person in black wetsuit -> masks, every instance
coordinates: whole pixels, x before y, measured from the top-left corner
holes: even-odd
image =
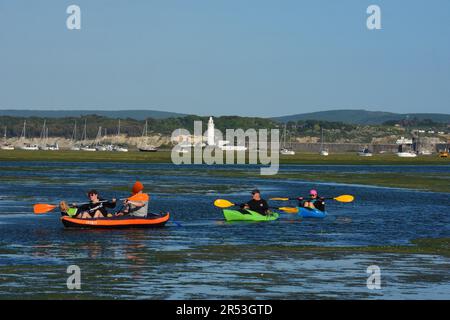
[[[303,197],[299,197],[298,199],[300,203],[299,204],[300,207],[302,207],[319,210],[323,212],[325,211],[325,203],[323,198],[318,196],[318,192],[316,190],[312,189],[309,194],[310,196],[309,200],[304,200]]]
[[[106,208],[115,208],[116,204],[116,199],[113,198],[112,201],[106,201],[101,198],[96,190],[90,190],[87,194],[89,198],[89,203],[80,205],[72,204],[72,207],[78,208],[76,218],[80,218],[84,219],[89,218],[103,218],[108,216],[108,212],[107,212]]]
[[[245,209],[257,212],[263,215],[267,215],[268,213],[269,207],[266,201],[267,200],[261,199],[261,195],[259,190],[256,189],[252,191],[252,199],[241,206],[241,210],[242,208],[245,212]]]

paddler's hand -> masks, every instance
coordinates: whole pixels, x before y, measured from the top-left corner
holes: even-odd
[[[297,200],[301,201],[305,198],[302,197],[298,197]]]
[[[112,203],[116,203],[117,199],[116,198],[112,198]]]
[[[72,203],[71,206],[72,207],[77,207],[77,204],[76,203]]]

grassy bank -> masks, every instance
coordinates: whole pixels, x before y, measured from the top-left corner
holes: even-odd
[[[22,161],[75,162],[118,162],[141,163],[172,163],[170,151],[161,151],[153,153],[137,152],[92,152],[70,151],[34,151],[16,150],[10,151],[0,150],[0,161]],[[352,153],[334,154],[324,157],[317,154],[312,154],[300,153],[293,156],[280,156],[280,164],[306,164],[329,165],[450,165],[450,159],[443,159],[436,156],[420,156],[416,158],[401,158],[391,154],[377,154],[372,157],[360,157]]]

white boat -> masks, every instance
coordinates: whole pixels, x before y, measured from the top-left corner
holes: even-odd
[[[372,152],[370,152],[368,148],[365,148],[359,152],[358,153],[359,156],[365,157],[369,157],[373,156]]]
[[[96,151],[112,151],[107,149],[109,148],[108,147],[104,145],[100,144],[100,143],[102,136],[102,128],[103,127],[99,126],[97,135],[94,141]]]
[[[148,144],[148,133],[147,135],[148,127],[148,123],[146,120],[142,135],[142,143],[138,146],[138,150],[141,152],[156,152],[158,151],[157,147]]]
[[[40,143],[39,148],[41,150],[49,150],[49,145],[47,144],[48,138],[48,129],[46,126],[46,121],[44,118],[44,121],[42,129],[40,135],[40,140],[39,138]]]
[[[328,156],[329,154],[328,149],[324,149],[324,143],[323,128],[321,130],[321,148],[320,155],[323,156]]]
[[[156,152],[159,150],[156,147],[152,146],[142,146],[137,149],[141,152]]]
[[[81,145],[80,148],[81,152],[82,151],[94,152],[97,151],[94,146],[87,145],[87,120],[85,119],[84,129],[82,134],[81,141],[82,143],[86,143],[85,145]]]
[[[15,147],[9,144],[3,144],[5,145],[1,145],[0,148],[2,150],[15,150]]]
[[[107,148],[105,146],[101,145],[98,145],[95,147],[96,151],[107,151]]]
[[[94,152],[97,151],[94,147],[88,146],[81,146],[80,149],[82,151]]]
[[[417,157],[417,154],[411,151],[409,152],[398,152],[397,155],[399,157]]]
[[[419,152],[421,153],[419,154],[424,155],[432,155],[432,152],[428,150],[423,150]]]
[[[32,151],[36,151],[39,150],[39,146],[35,144],[24,143],[23,145],[19,147],[22,150]],[[23,141],[24,140],[26,139],[26,120],[24,120],[24,123],[21,135],[19,140]]]
[[[7,128],[5,125],[4,132],[4,142],[0,147],[1,150],[13,150],[15,149],[13,145],[9,144],[7,141]]]
[[[39,150],[39,146],[35,144],[26,144],[22,146],[19,148],[22,150],[32,151],[35,151]]]
[[[284,148],[280,150],[280,154],[285,155],[295,155],[295,151],[285,148]]]
[[[128,152],[128,149],[126,147],[120,146],[114,146],[113,149],[114,151],[119,152]]]
[[[81,150],[79,146],[75,145],[71,147],[70,150],[75,151],[80,151]]]
[[[292,148],[288,148],[286,144],[287,129],[287,125],[285,123],[284,127],[283,142],[282,149],[280,150],[280,154],[283,155],[295,155],[295,151],[292,150]]]
[[[48,150],[53,151],[58,151],[59,149],[59,145],[56,143],[52,145],[48,145]]]

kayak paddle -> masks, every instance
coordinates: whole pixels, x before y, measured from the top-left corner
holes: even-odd
[[[227,208],[235,206],[239,206],[227,200],[223,199],[218,199],[214,201],[214,205],[217,207],[222,208]],[[298,208],[290,207],[271,207],[269,208],[274,209],[286,212],[287,213],[296,213],[298,212]]]
[[[55,209],[58,205],[44,204],[36,204],[33,206],[33,210],[35,214],[43,214],[51,211]],[[148,201],[149,197],[148,194],[140,193],[137,194],[128,198],[123,198],[117,200],[139,201]],[[102,200],[104,201],[99,201],[102,202],[106,202],[109,200]]]
[[[353,201],[354,200],[354,196],[350,195],[341,195],[337,197],[320,198],[320,199],[329,200],[335,200],[339,202],[348,203]],[[268,200],[279,201],[298,200],[300,199],[296,198],[271,198]]]

